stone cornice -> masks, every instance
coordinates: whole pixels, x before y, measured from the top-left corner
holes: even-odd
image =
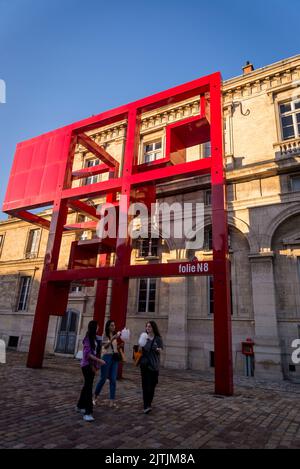
[[[277,93],[288,89],[292,86],[293,82],[300,80],[300,55],[278,62],[256,70],[250,73],[234,78],[227,80],[223,82],[223,90],[224,104],[228,103],[233,100],[246,98],[252,95],[260,93],[268,93],[271,97],[273,93]]]

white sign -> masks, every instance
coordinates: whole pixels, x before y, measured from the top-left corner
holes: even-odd
[[[207,263],[192,263],[188,264],[180,264],[179,267],[179,274],[191,274],[204,273],[208,273],[209,269],[209,264]]]

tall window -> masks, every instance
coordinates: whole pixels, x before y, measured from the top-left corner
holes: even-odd
[[[97,174],[97,175],[90,176],[84,179],[84,185],[88,185],[96,183],[101,181],[101,174]],[[85,168],[89,168],[92,167],[97,166],[100,164],[100,160],[98,159],[90,159],[85,161]]]
[[[39,229],[32,229],[34,230],[30,230],[26,248],[25,257],[28,258],[32,258],[37,257],[38,253],[38,252],[40,237],[41,230]]]
[[[296,101],[291,101],[280,105],[280,113],[282,132],[282,137],[284,141],[291,138],[300,138],[300,100]]]
[[[2,248],[3,250],[4,238],[4,234],[0,235],[0,256],[1,258]]]
[[[213,276],[209,276],[208,278],[207,276],[208,288],[208,313],[209,315],[213,315],[214,313],[214,281]],[[233,298],[232,285],[232,281],[230,278],[230,291],[231,311],[231,315],[233,315]]]
[[[138,308],[138,312],[145,313],[151,313],[155,312],[156,285],[156,279],[149,278],[145,279],[140,279],[139,284]]]
[[[31,277],[27,276],[23,276],[20,278],[20,282],[19,291],[17,305],[17,311],[24,311],[27,309],[29,296],[31,281]]]
[[[143,163],[147,163],[158,160],[158,159],[162,158],[162,142],[163,141],[159,140],[154,142],[144,144],[143,151]]]
[[[142,239],[138,239],[138,257],[146,257],[155,256],[155,258],[158,254],[158,243],[159,239],[157,238],[140,238]]]

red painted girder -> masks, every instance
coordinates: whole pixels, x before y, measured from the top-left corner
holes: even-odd
[[[69,231],[84,230],[93,230],[97,228],[98,222],[94,221],[87,221],[89,222],[76,223],[70,224],[66,224],[64,227],[64,229]]]
[[[141,173],[136,173],[130,177],[130,183],[134,186],[142,185],[147,182],[155,181],[156,183],[161,182],[165,180],[176,179],[181,176],[186,177],[190,177],[194,175],[209,174],[211,167],[211,158],[205,158],[203,159],[194,161],[175,165],[157,169]]]
[[[99,217],[97,214],[97,209],[93,206],[87,204],[79,200],[72,200],[68,201],[68,206],[77,212],[79,212],[82,214],[87,216],[92,219],[96,221],[99,221]]]
[[[19,210],[21,211],[14,211],[10,212],[10,214],[17,218],[21,219],[27,222],[48,230],[50,229],[50,221],[47,220],[37,215],[36,215],[24,210]]]
[[[72,176],[73,180],[80,179],[95,175],[102,174],[108,171],[109,171],[109,167],[105,164],[95,166],[72,171]]]
[[[113,158],[104,148],[100,146],[93,140],[90,137],[83,133],[82,133],[78,135],[77,139],[78,143],[82,145],[88,150],[101,159],[101,161],[105,164],[110,168],[118,170],[119,165],[118,161]]]
[[[179,277],[192,276],[203,276],[212,275],[214,271],[213,265],[213,261],[207,261],[205,262],[181,262],[161,264],[161,263],[154,264],[134,265],[114,267],[116,266],[106,267],[58,271],[48,272],[47,275],[47,281],[72,281],[88,279],[102,279],[118,277],[125,277],[129,278],[142,277],[171,277],[175,276]]]
[[[62,194],[62,199],[70,199],[70,201],[73,199],[89,198],[93,198],[93,197],[102,195],[106,195],[111,192],[116,192],[120,190],[122,186],[122,181],[121,177],[116,179],[112,179],[105,181],[92,184],[86,186],[76,187],[78,188],[65,189]]]

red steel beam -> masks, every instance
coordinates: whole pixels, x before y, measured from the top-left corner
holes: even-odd
[[[25,221],[29,223],[45,229],[48,230],[50,229],[50,221],[47,220],[35,214],[33,214],[25,210],[21,210],[17,211],[11,211],[10,214],[15,217]]]
[[[87,177],[105,173],[109,171],[109,167],[105,164],[101,164],[101,165],[94,166],[77,170],[72,171],[72,178],[73,180],[85,178]]]
[[[197,262],[185,262],[147,264],[141,265],[124,265],[104,267],[69,270],[60,270],[49,272],[47,274],[47,280],[53,282],[74,281],[94,279],[109,279],[117,277],[134,278],[143,277],[147,278],[170,277],[201,276],[208,276],[214,274],[214,266],[213,261]]]
[[[77,212],[79,212],[82,214],[87,216],[93,220],[98,221],[99,221],[99,217],[97,214],[97,209],[93,206],[89,205],[86,203],[79,200],[69,200],[68,202],[68,206]]]
[[[70,205],[70,201],[78,199],[87,198],[91,198],[96,197],[101,195],[105,195],[110,192],[116,192],[121,190],[122,184],[122,178],[117,178],[115,179],[111,179],[106,181],[94,183],[87,186],[83,186],[75,188],[65,189],[62,194],[62,199],[68,199]]]
[[[97,228],[98,222],[92,221],[87,221],[89,222],[76,223],[70,224],[66,224],[64,227],[64,229],[69,231],[84,230],[94,230]]]
[[[82,145],[88,150],[98,157],[105,164],[110,168],[113,169],[118,169],[119,165],[118,161],[113,158],[104,148],[100,146],[93,140],[90,137],[83,133],[82,133],[77,136],[77,139],[78,143]]]
[[[130,183],[134,186],[142,185],[148,182],[162,182],[166,180],[183,178],[203,174],[209,174],[211,167],[211,159],[209,158],[202,159],[163,168],[156,169],[150,170],[146,172],[133,174],[130,178]]]

